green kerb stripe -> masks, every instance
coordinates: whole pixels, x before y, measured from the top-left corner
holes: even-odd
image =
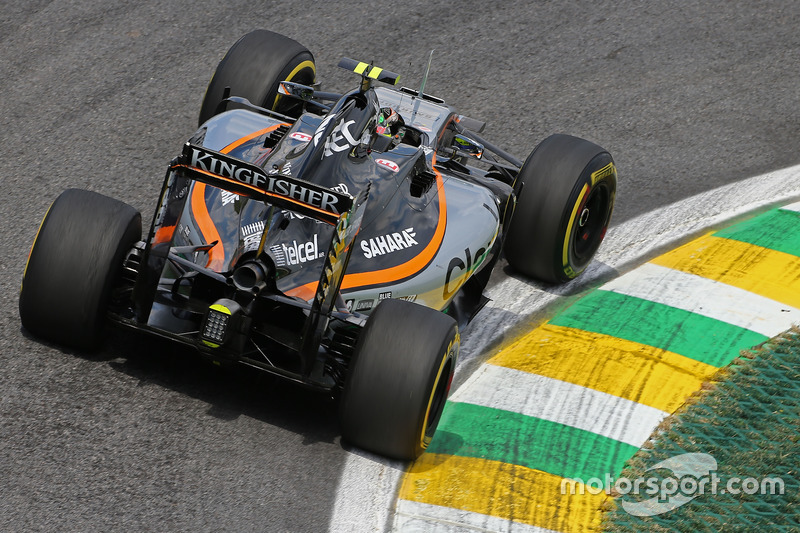
[[[588,431],[516,413],[466,403],[448,402],[435,436],[427,451],[433,453],[478,458],[523,466],[563,477],[588,479],[594,477],[603,479],[605,474],[618,475],[625,463],[639,448]]]
[[[603,334],[670,351],[716,367],[722,367],[738,356],[740,350],[750,348],[766,340],[767,336],[714,319],[654,302],[609,291],[597,290],[582,298],[551,320],[551,324]]]
[[[714,236],[740,241],[800,257],[800,213],[776,209],[753,218],[739,223],[714,233]]]

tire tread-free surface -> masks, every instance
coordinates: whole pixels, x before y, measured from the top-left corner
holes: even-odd
[[[373,312],[358,340],[340,406],[340,416],[343,438],[351,443],[370,451],[401,460],[414,459],[424,451],[423,437],[425,417],[437,379],[449,388],[457,357],[458,332],[455,320],[441,312],[405,301],[388,299],[381,302]],[[441,402],[434,401],[431,417],[436,424],[444,406],[443,398],[438,398]]]
[[[220,62],[210,82],[202,104],[199,119],[201,125],[215,114],[226,87],[230,87],[230,95],[244,97],[254,104],[269,109],[291,113],[299,108],[292,102],[279,101],[277,90],[279,82],[291,78],[300,83],[311,85],[315,77],[314,58],[307,48],[289,37],[266,30],[254,30],[239,39]],[[302,65],[306,62],[310,62],[311,67]]]
[[[71,348],[95,348],[99,343],[112,286],[117,281],[125,254],[141,236],[141,216],[134,208],[122,202],[90,191],[69,189],[59,196],[48,211],[33,245],[24,278],[19,300],[19,310],[23,326],[31,333],[43,339]]]
[[[519,272],[547,283],[562,283],[576,277],[587,265],[602,240],[612,212],[616,185],[616,173],[592,184],[591,174],[614,162],[607,151],[592,142],[571,135],[554,134],[542,141],[525,161],[517,179],[523,183],[504,246],[505,254],[510,265]],[[599,217],[604,223],[591,233],[596,246],[582,257],[577,257],[574,244],[575,234],[579,230],[577,218],[580,217],[581,195],[586,186],[590,189],[584,200],[592,198],[592,194],[605,193],[607,199],[601,202],[602,208],[590,218]]]

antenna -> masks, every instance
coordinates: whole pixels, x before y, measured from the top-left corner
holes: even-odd
[[[427,66],[421,85],[418,96],[422,99],[424,90],[426,84],[430,69],[432,61],[432,57],[435,49],[430,50],[429,60]]]

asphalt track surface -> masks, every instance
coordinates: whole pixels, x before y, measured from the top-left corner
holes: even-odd
[[[46,207],[66,187],[88,188],[128,202],[150,220],[166,164],[194,130],[202,96],[216,63],[239,36],[259,26],[292,36],[313,50],[324,89],[344,90],[354,86],[354,78],[334,66],[344,54],[400,72],[410,86],[418,85],[428,51],[436,49],[426,92],[442,96],[466,114],[489,122],[484,135],[523,159],[539,141],[554,131],[580,135],[603,145],[614,154],[620,173],[615,224],[707,189],[799,163],[800,95],[796,85],[800,68],[800,7],[794,2],[502,2],[488,9],[483,2],[181,2],[3,2],[0,16],[0,273],[0,420],[0,530],[101,531],[105,530],[326,531],[347,451],[340,441],[334,403],[271,380],[217,370],[179,349],[135,336],[115,336],[96,354],[73,354],[29,338],[20,328],[16,299],[27,252]]]

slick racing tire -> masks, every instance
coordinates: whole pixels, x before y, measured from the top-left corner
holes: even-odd
[[[510,265],[520,273],[547,283],[563,283],[576,277],[586,268],[603,240],[613,211],[617,179],[616,169],[611,155],[598,145],[579,138],[556,133],[540,143],[524,163],[516,180],[521,187],[504,246],[505,255]]]
[[[340,420],[343,439],[363,449],[394,459],[413,460],[423,453],[429,444],[439,422],[450,388],[458,354],[460,338],[455,320],[441,312],[405,301],[388,299],[381,302],[372,313],[357,342],[340,405]]]
[[[25,270],[19,301],[19,310],[23,328],[37,337],[69,348],[86,349],[94,348],[99,344],[111,290],[118,280],[126,252],[141,238],[141,217],[139,212],[127,204],[90,191],[69,189],[56,199],[45,216],[33,244]]]
[[[255,105],[296,117],[302,112],[302,103],[279,95],[278,84],[282,81],[291,81],[307,85],[314,84],[316,74],[314,58],[307,48],[292,39],[273,32],[261,29],[246,34],[233,45],[218,65],[205,94],[199,117],[200,125],[216,114],[218,106],[223,99],[223,94],[226,87],[230,87],[230,95],[245,98]]]

